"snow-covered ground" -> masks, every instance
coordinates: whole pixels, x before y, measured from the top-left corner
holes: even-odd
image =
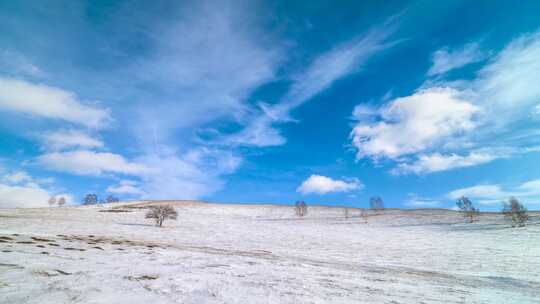
[[[442,210],[387,210],[378,214],[368,213],[367,224],[356,209],[351,211],[352,218],[346,219],[342,208],[310,207],[306,218],[297,218],[292,207],[264,205],[226,205],[191,202],[175,202],[179,216],[177,221],[167,220],[162,228],[155,227],[151,221],[144,218],[146,210],[136,203],[42,209],[0,209],[0,303],[298,303],[540,303],[540,214],[535,214],[528,227],[512,229],[497,214],[483,214],[478,223],[466,224],[457,212]]]

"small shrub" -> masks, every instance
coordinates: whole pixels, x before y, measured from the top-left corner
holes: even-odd
[[[504,203],[502,211],[506,219],[510,221],[513,227],[524,227],[526,222],[529,218],[527,209],[515,198],[511,197],[508,203]]]
[[[361,217],[364,221],[364,223],[365,223],[369,222],[367,221],[367,217],[366,210],[362,209],[360,211],[360,219]]]
[[[106,200],[107,203],[115,203],[121,201],[118,198],[111,195],[109,195]]]
[[[379,210],[383,210],[384,208],[384,203],[381,197],[377,196],[375,196],[370,198],[370,208],[378,211]]]
[[[308,209],[307,204],[303,201],[297,201],[295,204],[295,211],[297,216],[303,217],[303,216],[307,215]]]
[[[172,219],[176,220],[178,215],[176,211],[172,206],[168,205],[164,205],[162,206],[151,206],[149,211],[146,214],[145,218],[154,219],[156,223],[156,227],[157,226],[161,227],[165,219]]]
[[[472,203],[467,197],[463,196],[464,197],[459,198],[457,202],[456,203],[457,206],[463,214],[463,215],[471,224],[478,217],[479,213],[479,209],[475,208]]]
[[[56,198],[57,197],[52,196],[48,201],[49,206],[52,206],[56,204],[57,203]]]
[[[59,198],[57,203],[59,207],[61,207],[66,203],[66,199],[63,197],[61,197]]]
[[[98,196],[95,194],[87,194],[84,199],[84,205],[90,205],[97,204],[98,202]]]

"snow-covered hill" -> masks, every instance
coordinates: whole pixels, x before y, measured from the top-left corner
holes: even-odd
[[[0,303],[317,303],[540,303],[540,214],[536,214],[527,228],[511,229],[498,214],[482,214],[478,223],[466,224],[458,213],[446,210],[389,210],[382,212],[367,211],[367,218],[360,218],[360,209],[351,209],[346,220],[343,207],[310,207],[307,217],[297,218],[291,206],[257,205],[228,205],[186,201],[172,202],[121,203],[96,206],[32,209],[0,209]],[[147,205],[172,203],[180,214],[177,221],[168,220],[161,229],[144,217]]]

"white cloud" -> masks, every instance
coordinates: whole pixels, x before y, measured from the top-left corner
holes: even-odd
[[[476,124],[474,118],[480,109],[463,98],[458,90],[447,88],[431,88],[417,92],[413,95],[396,99],[379,109],[378,116],[379,120],[367,119],[362,115],[351,133],[353,144],[358,150],[357,158],[370,157],[377,159],[383,157],[396,158],[401,156],[426,150],[439,144],[443,140],[475,128]]]
[[[18,184],[28,182],[32,182],[32,177],[27,173],[23,171],[19,171],[15,172],[6,174],[3,178],[3,182],[4,181],[10,184]]]
[[[303,103],[323,91],[327,89],[337,80],[345,76],[362,69],[370,58],[384,50],[391,47],[396,43],[385,42],[395,30],[395,25],[387,25],[371,30],[366,34],[337,46],[333,49],[315,59],[304,72],[295,77],[294,82],[284,98],[282,103],[277,106],[283,116],[287,116],[287,112],[291,109]]]
[[[409,194],[409,196],[405,203],[408,207],[418,208],[435,207],[439,205],[440,205],[440,201],[436,199],[420,197],[415,194]]]
[[[527,193],[540,193],[540,179],[535,179],[537,180],[532,180],[524,183],[519,186],[518,189]]]
[[[141,143],[154,145],[154,141],[166,145],[178,139],[173,137],[175,131],[188,129],[192,130],[217,120],[226,119],[243,120],[250,110],[245,100],[257,87],[275,78],[275,72],[282,57],[282,45],[274,41],[270,35],[259,32],[260,25],[251,13],[251,9],[258,4],[233,2],[209,4],[203,0],[187,4],[182,17],[166,25],[164,30],[153,34],[160,37],[147,59],[137,63],[135,73],[143,83],[149,81],[170,94],[162,97],[159,103],[142,103],[139,113],[141,117],[139,123],[133,126]]]
[[[34,64],[26,57],[19,53],[3,49],[5,50],[0,50],[0,67],[3,71],[3,72],[7,71],[16,74],[27,75],[33,77],[42,77],[46,76],[46,73],[42,71],[39,67]]]
[[[510,197],[516,197],[526,204],[534,205],[540,203],[540,179],[536,179],[525,182],[516,186],[505,189],[499,185],[488,184],[478,185],[466,188],[458,189],[450,192],[446,196],[452,199],[456,199],[462,196],[466,196],[476,201],[482,205],[498,205],[505,201]]]
[[[144,195],[144,192],[138,187],[139,183],[135,181],[127,180],[123,180],[118,183],[119,184],[114,186],[110,186],[107,188],[107,192],[112,193],[118,194],[135,195],[140,196]]]
[[[356,105],[353,111],[352,118],[356,120],[364,120],[371,119],[377,116],[379,110],[375,107],[362,104],[358,104],[360,105]]]
[[[526,122],[535,118],[532,114],[540,99],[540,88],[537,84],[540,67],[540,32],[521,36],[511,42],[482,68],[474,79],[449,82],[426,82],[420,90],[409,96],[396,99],[381,108],[374,115],[369,108],[355,109],[357,123],[351,134],[353,145],[358,149],[357,158],[370,158],[376,161],[381,158],[389,158],[396,162],[398,166],[390,172],[428,173],[487,163],[493,159],[510,157],[517,154],[537,151],[537,130],[532,129],[536,124]]]
[[[2,184],[0,184],[0,208],[21,208],[44,207],[48,207],[47,202],[51,195],[45,190],[39,187],[32,186],[13,186]]]
[[[359,190],[363,188],[363,186],[360,181],[356,179],[348,182],[341,180],[335,180],[331,178],[325,176],[317,175],[312,175],[307,179],[297,188],[297,192],[304,194],[308,194],[312,193],[317,194],[324,194],[336,192],[349,192],[355,190]]]
[[[213,125],[233,121],[244,125],[251,112],[248,97],[261,85],[273,80],[283,57],[285,45],[275,39],[271,32],[263,31],[257,10],[261,4],[253,2],[217,2],[198,1],[183,3],[175,20],[164,19],[156,31],[150,28],[147,39],[154,42],[147,56],[134,64],[133,73],[137,78],[135,82],[143,87],[152,86],[158,96],[137,97],[141,100],[136,107],[136,123],[130,125],[139,145],[141,156],[134,161],[152,170],[136,175],[140,181],[139,189],[143,192],[142,197],[153,198],[201,198],[221,189],[225,182],[223,177],[237,169],[242,159],[233,152],[234,147],[226,147],[227,151],[214,150],[216,138],[209,139],[199,135],[193,140],[192,134],[200,135]],[[157,98],[158,102],[148,102]],[[213,134],[220,133],[210,129]]]
[[[100,140],[92,137],[84,131],[71,129],[67,130],[61,130],[53,132],[44,133],[41,137],[45,147],[49,150],[62,150],[68,148],[102,148],[105,144]]]
[[[477,198],[496,198],[500,197],[504,195],[504,193],[501,188],[497,185],[489,185],[479,185],[471,187],[458,189],[450,192],[448,196],[453,199],[457,199],[463,196]]]
[[[40,184],[41,179],[35,179],[27,173],[23,171],[14,172],[5,174],[0,180],[6,183],[0,183],[0,208],[23,208],[48,207],[48,200],[55,192],[43,188]],[[71,203],[73,200],[72,195],[65,193],[58,195],[66,198],[66,203]]]
[[[0,77],[0,110],[4,110],[33,115],[46,118],[59,119],[86,126],[96,128],[101,127],[110,120],[109,110],[87,105],[78,100],[74,93],[57,88],[39,84],[35,84],[22,80]]]
[[[59,152],[55,152],[42,155],[37,158],[38,163],[52,170],[67,172],[80,175],[100,175],[104,173],[116,173],[132,175],[136,175],[145,173],[150,170],[143,165],[126,160],[123,156],[116,154],[105,152],[97,152],[86,150],[75,150],[77,151]]]
[[[49,169],[80,175],[92,175],[97,176],[105,174],[122,174],[136,177],[142,182],[138,183],[131,181],[122,181],[117,185],[108,187],[107,191],[111,193],[135,195],[142,198],[161,199],[198,199],[221,189],[224,184],[222,176],[234,172],[240,164],[241,159],[230,152],[203,148],[197,148],[187,151],[179,157],[176,150],[161,146],[160,150],[129,160],[118,154],[81,150],[61,152],[55,152],[42,155],[37,158],[38,163]]]
[[[464,46],[463,48],[451,51],[446,48],[438,50],[433,54],[432,59],[433,63],[429,70],[427,74],[431,76],[442,74],[454,69],[462,67],[468,64],[480,61],[486,58],[485,54],[479,49],[479,45],[476,43],[471,43]]]
[[[293,77],[293,82],[286,95],[281,98],[281,102],[271,106],[260,104],[261,111],[258,116],[251,120],[241,132],[234,134],[227,139],[228,143],[263,147],[281,145],[287,141],[273,124],[294,121],[288,114],[294,109],[330,87],[336,81],[352,73],[360,70],[373,56],[395,44],[386,42],[395,29],[395,25],[391,25],[389,21],[385,26],[370,31],[364,35],[342,44],[315,59],[304,71]]]
[[[223,176],[237,169],[242,159],[228,151],[208,151],[200,146],[214,146],[203,139],[193,139],[200,129],[213,124],[233,121],[243,123],[250,110],[248,98],[259,86],[274,79],[286,46],[273,37],[261,21],[260,5],[253,2],[223,2],[193,1],[179,4],[172,15],[155,18],[131,4],[120,5],[115,8],[124,13],[113,21],[122,28],[122,39],[137,37],[137,41],[144,41],[145,52],[120,63],[103,62],[105,69],[73,70],[70,80],[55,72],[55,83],[78,83],[74,77],[84,77],[84,92],[96,92],[101,96],[112,96],[104,99],[108,106],[115,107],[115,119],[128,130],[116,130],[111,136],[136,136],[129,139],[129,151],[143,157],[136,158],[124,156],[122,149],[109,154],[95,151],[105,145],[94,133],[67,131],[48,133],[43,137],[46,154],[37,158],[38,163],[49,169],[83,175],[131,175],[140,181],[138,188],[150,197],[199,198],[221,189],[225,183]],[[13,91],[16,85],[32,96],[22,96],[0,92],[0,109],[59,119],[91,127],[100,126],[110,120],[109,112],[85,101],[86,95],[78,97],[73,93],[28,81],[4,79],[5,86]],[[126,50],[115,47],[116,37],[108,37],[105,48],[100,51],[102,55],[111,55],[115,58]],[[162,147],[182,147],[174,152],[163,151]],[[78,93],[77,85],[66,87]],[[93,110],[106,111],[107,115],[101,115]],[[85,33],[80,29],[68,29],[74,32]],[[71,128],[63,124],[60,128]],[[136,30],[144,26],[144,31]]]
[[[474,85],[481,97],[480,102],[487,104],[492,108],[496,115],[505,117],[510,114],[515,114],[524,110],[528,112],[529,108],[524,106],[538,103],[540,99],[540,86],[538,86],[538,71],[540,71],[540,31],[530,35],[524,35],[514,40],[506,47],[487,65],[479,72],[479,76]]]
[[[182,157],[178,157],[174,152],[158,154],[148,154],[136,160],[152,170],[140,175],[140,177],[143,182],[140,187],[144,193],[142,198],[161,199],[169,199],[173,198],[184,199],[198,199],[220,190],[225,185],[222,176],[234,172],[239,166],[241,162],[240,158],[229,152],[202,148],[187,151]]]
[[[429,155],[423,154],[419,156],[417,160],[412,163],[400,163],[392,172],[396,174],[414,173],[419,174],[429,173],[473,166],[487,163],[499,157],[488,153],[474,152],[464,156],[453,154],[444,155],[439,153],[434,153]]]
[[[247,145],[259,147],[278,146],[286,143],[286,139],[277,128],[272,126],[275,119],[266,113],[263,113],[255,119],[239,133],[233,134],[226,139],[226,142],[235,145]]]

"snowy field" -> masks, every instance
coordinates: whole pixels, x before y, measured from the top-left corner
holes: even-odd
[[[388,210],[378,214],[369,213],[366,224],[355,208],[350,212],[353,217],[345,220],[343,208],[311,207],[306,218],[297,218],[292,207],[263,205],[225,205],[190,202],[175,202],[179,216],[177,221],[168,220],[161,229],[144,217],[144,204],[115,204],[96,206],[32,209],[0,209],[0,303],[228,303],[540,303],[540,214],[535,213],[528,227],[511,229],[498,214],[482,214],[478,223],[466,224],[457,212],[442,210],[424,210],[410,211]]]

